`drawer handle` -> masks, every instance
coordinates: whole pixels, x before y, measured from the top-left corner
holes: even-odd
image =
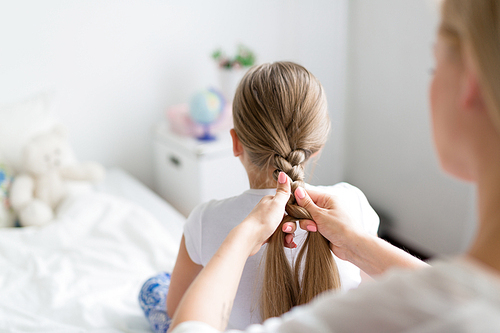
[[[172,155],[171,155],[167,157],[167,160],[171,163],[176,167],[180,167],[181,165],[181,161],[176,156]]]

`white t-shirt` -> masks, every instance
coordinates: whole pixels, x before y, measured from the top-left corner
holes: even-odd
[[[500,279],[498,274],[494,274],[474,262],[464,259],[449,260],[432,263],[432,267],[421,269],[417,271],[405,270],[392,271],[379,280],[367,283],[345,294],[326,293],[321,295],[310,304],[297,307],[279,318],[271,318],[262,325],[251,325],[245,332],[259,333],[340,332],[369,332],[374,333],[409,332],[413,333],[448,332],[500,332]],[[195,321],[182,323],[171,333],[212,333],[218,331],[206,324]]]
[[[188,254],[194,263],[205,266],[216,252],[230,231],[244,219],[264,195],[275,195],[276,189],[250,189],[238,196],[218,201],[214,200],[197,206],[189,216],[184,229],[185,242]],[[264,265],[260,265],[266,245],[255,255],[248,258],[244,268],[228,324],[228,328],[242,329],[252,324],[262,322],[258,305]],[[371,234],[376,235],[379,224],[378,216],[369,204],[365,196],[358,188],[346,183],[340,183],[333,186],[316,187],[311,185],[306,187],[336,195],[342,203],[344,208],[356,223]],[[341,285],[341,293],[357,287],[361,280],[359,268],[334,256],[339,270]],[[292,249],[284,249],[291,262],[299,250],[307,232],[297,227],[295,241],[299,247]]]

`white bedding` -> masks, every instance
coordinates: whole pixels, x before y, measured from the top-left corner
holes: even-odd
[[[138,304],[137,298],[141,285],[147,278],[160,271],[171,271],[175,261],[184,219],[178,212],[126,176],[114,173],[115,187],[105,193],[95,192],[79,195],[68,200],[61,206],[53,223],[43,228],[24,228],[0,229],[0,332],[150,332],[148,324]],[[117,196],[127,188],[135,197],[134,201],[126,199],[127,195]],[[142,208],[152,203],[154,208]],[[123,186],[122,191],[117,190],[116,186]],[[100,191],[107,191],[105,186]],[[144,201],[142,206],[137,202]]]

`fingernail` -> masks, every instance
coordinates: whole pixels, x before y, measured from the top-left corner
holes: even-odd
[[[288,232],[292,231],[292,227],[290,226],[286,226],[288,227],[284,228],[284,232]]]
[[[280,172],[278,178],[278,182],[282,184],[286,183],[286,179],[287,177],[285,173],[284,172]]]
[[[306,228],[307,230],[311,232],[315,232],[317,231],[317,227],[314,225],[308,225]]]
[[[305,197],[305,192],[303,188],[299,187],[298,187],[295,192],[295,196],[299,198],[300,199],[306,198]]]

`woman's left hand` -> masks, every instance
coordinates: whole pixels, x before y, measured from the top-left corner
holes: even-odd
[[[291,193],[289,177],[281,171],[278,178],[278,184],[276,194],[263,197],[241,224],[237,227],[247,228],[246,236],[254,238],[252,243],[254,244],[250,255],[253,255],[258,252],[260,248],[269,238],[280,224],[285,213],[285,207]]]

